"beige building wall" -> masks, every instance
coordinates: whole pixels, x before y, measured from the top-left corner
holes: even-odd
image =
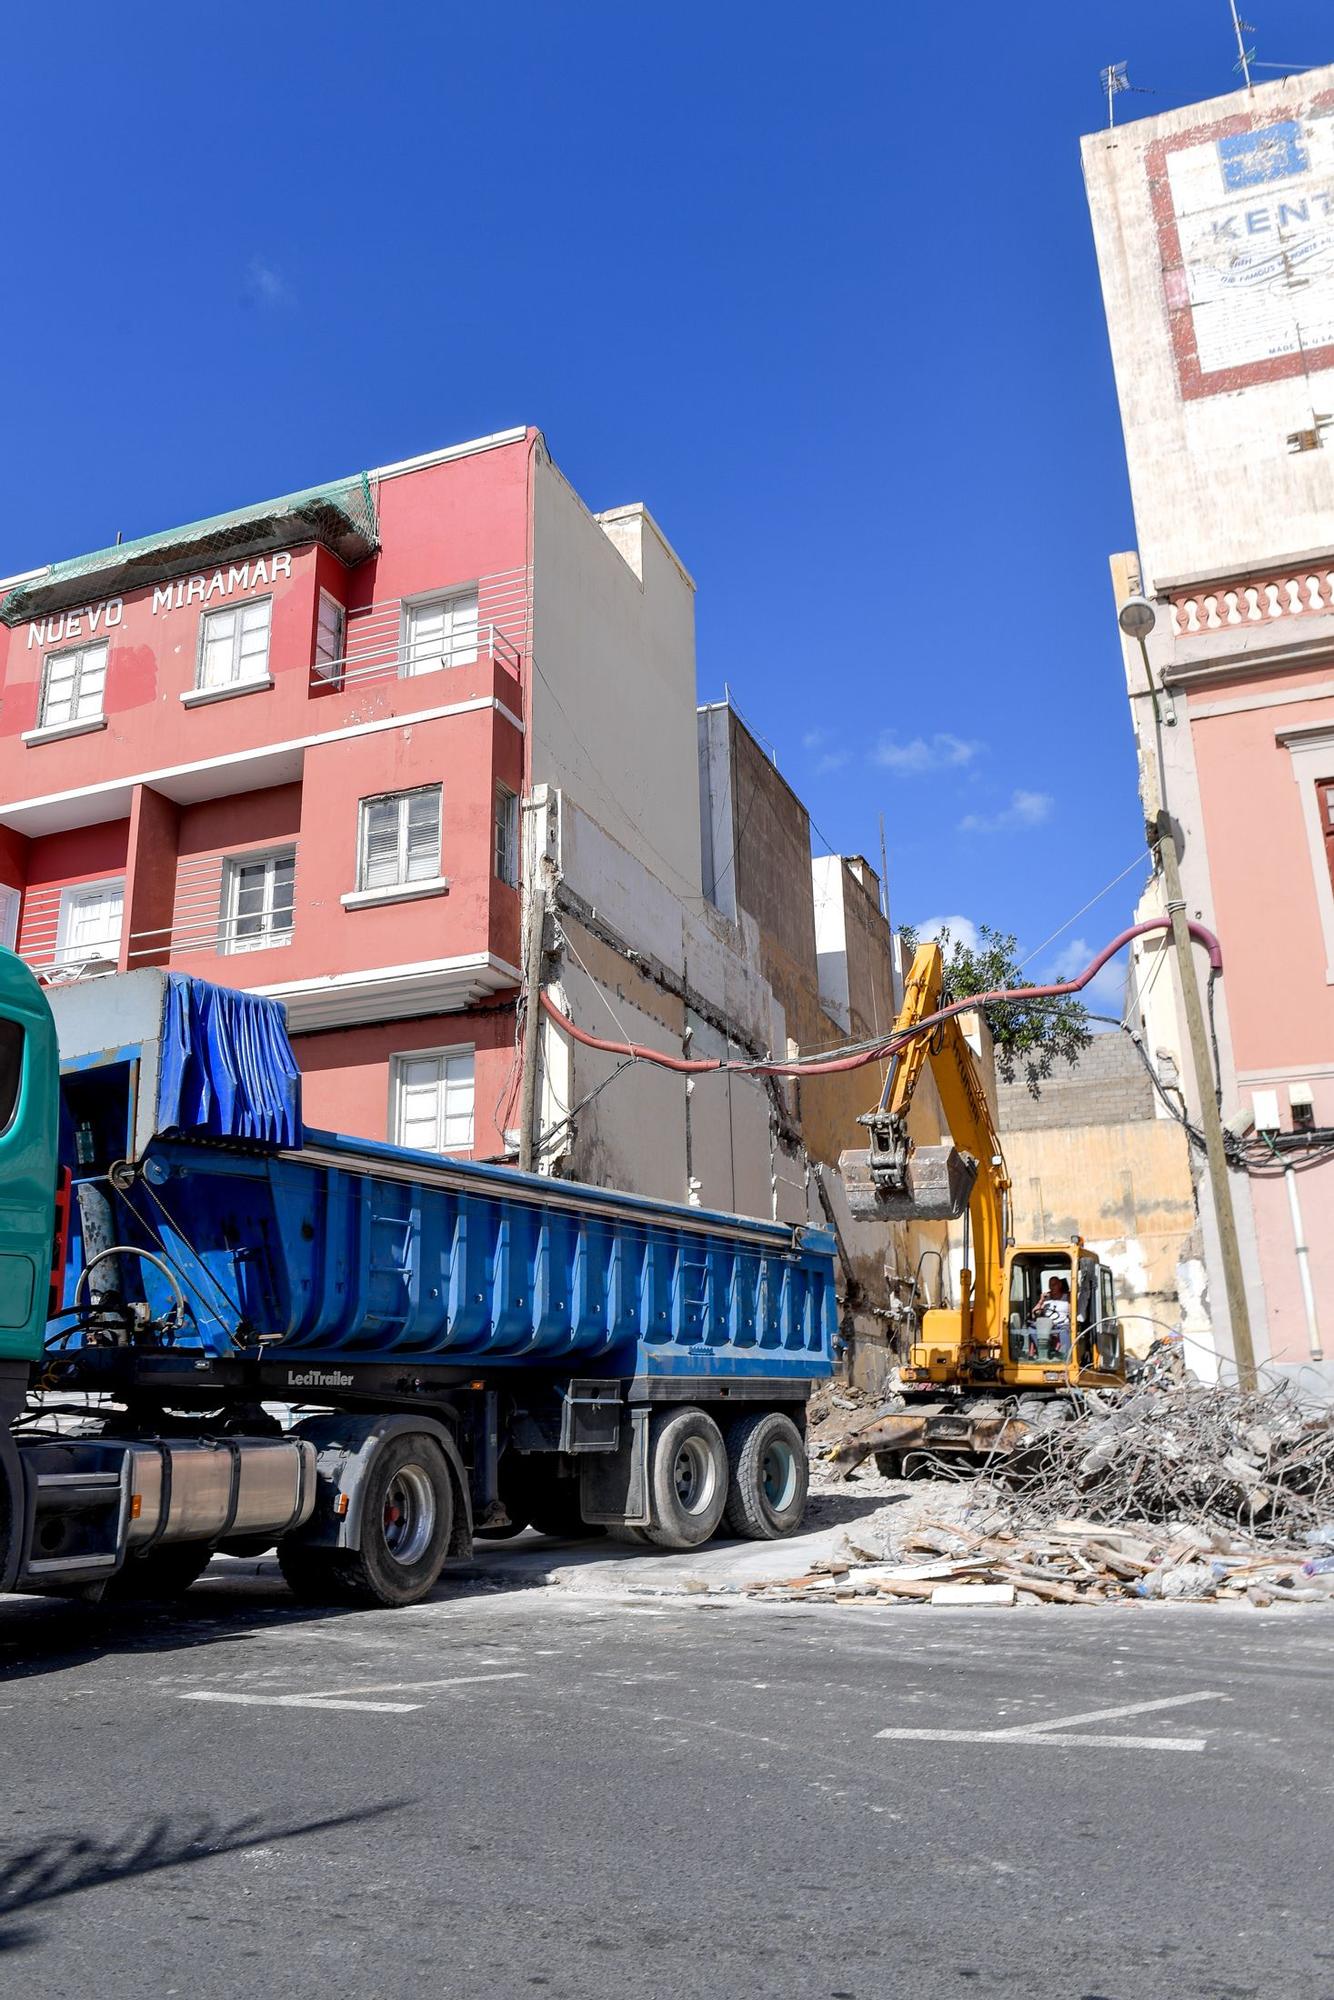
[[[1124,1035],[1098,1036],[1075,1064],[1060,1063],[1035,1099],[1023,1082],[999,1085],[1000,1123],[1012,1185],[1013,1231],[1017,1242],[1061,1240],[1078,1235],[1112,1269],[1128,1349],[1141,1353],[1162,1333],[1183,1328],[1198,1339],[1208,1326],[1202,1317],[1204,1282],[1200,1233],[1186,1136],[1175,1119],[1157,1116],[1152,1087],[1135,1048]]]

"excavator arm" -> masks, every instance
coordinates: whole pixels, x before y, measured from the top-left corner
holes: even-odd
[[[913,1033],[941,1007],[944,972],[939,945],[924,943],[914,956],[894,1033],[913,1037],[893,1058],[878,1105],[858,1121],[869,1130],[869,1149],[843,1153],[840,1163],[851,1211],[861,1221],[955,1220],[967,1209],[971,1241],[966,1261],[974,1275],[966,1285],[964,1323],[984,1328],[998,1323],[1007,1231],[1008,1179],[999,1140],[971,1049],[955,1017]],[[952,1144],[932,1147],[914,1146],[909,1134],[908,1116],[921,1076],[929,1065]]]

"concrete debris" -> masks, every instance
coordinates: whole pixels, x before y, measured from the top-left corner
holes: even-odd
[[[1099,1523],[1190,1523],[1206,1540],[1240,1526],[1256,1540],[1292,1548],[1334,1516],[1334,1412],[1304,1410],[1285,1384],[1256,1394],[1194,1384],[1071,1397],[1066,1420],[1034,1429],[1006,1460],[990,1467],[1011,1486],[1025,1525],[1038,1526],[1075,1511]]]
[[[1334,1602],[1334,1571],[1313,1573],[1308,1552],[1279,1554],[1248,1536],[1205,1531],[1188,1522],[1130,1533],[1087,1520],[1057,1520],[1047,1529],[1009,1527],[982,1533],[954,1524],[926,1524],[903,1533],[894,1552],[898,1559],[870,1558],[863,1551],[892,1545],[864,1522],[845,1536],[849,1559],[815,1562],[804,1575],[755,1587],[751,1595],[816,1601],[889,1600],[943,1604],[1097,1604],[1150,1600],[1177,1603],[1239,1601],[1263,1606],[1293,1602]]]
[[[966,1457],[957,1452],[917,1453],[918,1478],[890,1481],[864,1464],[863,1442],[883,1436],[896,1411],[863,1394],[852,1416],[832,1404],[817,1413],[811,1443],[818,1496],[876,1494],[886,1502],[845,1525],[840,1546],[847,1562],[822,1564],[758,1594],[859,1601],[941,1602],[939,1587],[1013,1589],[1015,1605],[1236,1602],[1258,1605],[1334,1602],[1334,1565],[1323,1560],[1334,1547],[1334,1412],[1306,1409],[1286,1386],[1247,1396],[1235,1389],[1169,1381],[1119,1392],[1077,1392],[1044,1401],[997,1401],[1009,1449]]]

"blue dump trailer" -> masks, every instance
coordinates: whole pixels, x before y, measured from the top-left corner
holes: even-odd
[[[164,1594],[188,1586],[216,1550],[250,1554],[275,1545],[287,1582],[303,1596],[387,1604],[416,1602],[477,1535],[618,1533],[680,1550],[722,1533],[777,1538],[800,1523],[806,1497],[805,1401],[829,1373],[836,1320],[833,1239],[823,1230],[746,1219],[309,1129],[301,1124],[300,1077],[275,1003],[153,970],[44,991],[12,954],[0,953],[0,1457],[5,1503],[0,1589]]]

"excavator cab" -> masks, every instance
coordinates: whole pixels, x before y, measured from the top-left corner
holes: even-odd
[[[1006,1321],[1003,1379],[1015,1388],[1050,1388],[1067,1384],[1114,1385],[1124,1381],[1122,1333],[1117,1317],[1111,1271],[1077,1240],[1073,1243],[1013,1246],[1007,1250],[1005,1275]]]

